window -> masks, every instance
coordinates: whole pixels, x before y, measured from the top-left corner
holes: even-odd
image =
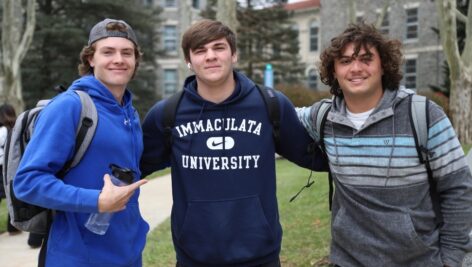
[[[418,38],[418,9],[416,8],[409,8],[411,9],[406,9],[406,38],[407,40],[416,39]]]
[[[200,7],[200,1],[198,0],[192,0],[192,7],[196,9],[199,9]]]
[[[176,26],[172,25],[165,25],[164,28],[163,40],[164,44],[164,50],[167,52],[173,52],[177,51],[177,39]]]
[[[308,87],[311,89],[316,90],[318,87],[318,76],[316,71],[314,70],[316,69],[312,69],[309,71],[308,78]]]
[[[164,6],[167,7],[176,7],[176,1],[174,0],[165,0]]]
[[[405,63],[404,80],[405,87],[409,89],[417,89],[416,86],[416,64],[417,60],[415,59],[406,59]]]
[[[381,24],[379,29],[382,34],[387,35],[389,34],[389,12],[387,11],[384,16]],[[379,15],[380,17],[380,14]]]
[[[310,51],[318,51],[319,35],[319,26],[318,22],[315,21],[310,24],[310,31],[309,29],[310,34],[310,38],[309,43],[310,41],[309,48],[310,46]]]
[[[173,94],[173,93],[177,91],[177,83],[178,79],[177,70],[175,69],[165,69],[164,72],[164,94],[167,95]]]

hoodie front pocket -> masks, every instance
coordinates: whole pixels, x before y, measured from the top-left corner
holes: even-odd
[[[376,265],[402,266],[411,265],[411,262],[432,252],[433,248],[428,247],[422,240],[416,231],[412,220],[407,212],[399,211],[393,211],[389,212],[369,210],[368,213],[341,208],[335,216],[332,227],[332,238],[334,243],[345,251],[349,251],[356,260],[368,266],[373,266],[372,259],[377,260]],[[388,262],[392,264],[385,264]]]
[[[187,211],[180,236],[178,240],[180,247],[190,256],[195,260],[203,263],[214,264],[243,262],[252,259],[268,255],[276,249],[276,244],[274,236],[265,216],[258,196],[252,196],[244,198],[218,201],[195,201],[189,202]]]

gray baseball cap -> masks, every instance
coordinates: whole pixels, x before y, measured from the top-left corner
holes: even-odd
[[[137,47],[138,45],[136,36],[133,30],[130,25],[128,25],[125,21],[112,19],[108,18],[96,24],[91,30],[89,35],[88,46],[99,40],[104,38],[111,37],[120,37],[125,38],[133,42]],[[120,23],[126,26],[126,32],[116,31],[118,30],[112,31],[107,31],[107,25],[110,23]]]

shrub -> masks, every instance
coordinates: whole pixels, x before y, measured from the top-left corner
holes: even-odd
[[[330,91],[319,91],[311,90],[301,84],[279,84],[275,87],[284,94],[290,99],[294,106],[299,107],[306,106],[310,106],[314,103],[322,99],[331,97]]]
[[[425,96],[436,103],[437,104],[442,107],[444,111],[449,118],[451,118],[450,114],[449,113],[449,98],[442,93],[440,92],[425,91],[423,92],[424,91],[417,93],[424,96]]]

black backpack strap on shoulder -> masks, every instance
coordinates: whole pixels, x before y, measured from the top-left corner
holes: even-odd
[[[78,90],[73,90],[78,94],[80,98],[81,104],[81,112],[78,130],[77,129],[76,136],[76,140],[74,150],[74,155],[71,159],[66,162],[62,169],[58,172],[57,176],[61,178],[65,176],[65,175],[70,169],[78,164],[82,158],[91,142],[95,133],[98,122],[98,114],[94,103],[89,94],[86,92]]]
[[[318,139],[317,141],[325,160],[329,160],[325,149],[324,138],[324,128],[328,114],[331,108],[332,102],[330,101],[322,101],[316,115],[316,119],[315,123],[316,131],[318,135]],[[334,188],[332,175],[330,171],[328,171],[329,189],[329,210],[333,209],[332,208],[332,201],[334,193]]]
[[[164,136],[165,140],[165,148],[166,154],[170,154],[172,146],[172,129],[175,125],[175,119],[177,112],[178,107],[184,92],[182,89],[168,98],[165,104],[163,112],[164,112],[163,117]]]
[[[412,128],[419,161],[425,165],[427,171],[430,195],[432,200],[432,207],[436,217],[435,222],[439,224],[443,222],[442,213],[440,207],[440,201],[439,194],[437,190],[437,184],[434,179],[432,170],[430,164],[430,153],[427,147],[429,124],[429,102],[427,98],[419,95],[413,94],[410,98],[410,123]]]
[[[274,142],[277,148],[280,141],[280,111],[279,102],[274,90],[274,89],[261,85],[257,84],[256,86],[262,97],[264,101],[273,129],[273,134]]]

